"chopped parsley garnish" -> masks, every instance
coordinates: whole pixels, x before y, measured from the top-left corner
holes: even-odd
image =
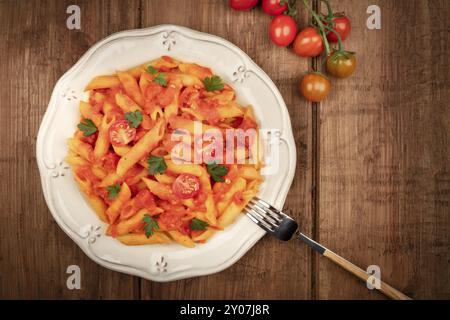
[[[91,135],[98,131],[97,127],[95,125],[92,120],[84,118],[78,125],[77,124],[78,129],[82,131],[84,136],[86,136],[86,137]]]
[[[202,220],[195,218],[191,220],[190,229],[193,230],[204,230],[209,226],[208,223]]]
[[[222,165],[217,164],[214,162],[212,163],[207,164],[207,170],[209,174],[210,174],[214,181],[219,182],[224,182],[224,178],[223,178],[228,172],[229,171],[227,167]]]
[[[163,157],[152,156],[147,160],[148,166],[148,170],[151,175],[155,175],[157,173],[163,174],[166,170],[167,169],[167,165]]]
[[[131,127],[136,128],[139,126],[143,119],[143,115],[142,115],[141,111],[137,110],[138,111],[125,113],[125,118],[129,123]]]
[[[160,85],[164,87],[167,86],[166,74],[164,73],[159,73],[153,80],[154,82],[159,84]]]
[[[144,229],[146,237],[148,238],[152,235],[153,235],[154,230],[159,230],[159,226],[158,222],[154,219],[148,214],[145,214],[142,220],[144,223]]]
[[[222,90],[224,87],[224,85],[221,78],[218,76],[213,76],[211,77],[205,77],[203,81],[205,88],[207,91],[211,91]]]
[[[120,183],[115,184],[117,185],[109,186],[106,188],[108,192],[108,199],[111,200],[115,199],[120,191],[121,187]]]
[[[152,66],[148,66],[146,70],[146,72],[152,75],[156,75],[154,74],[158,73],[158,70]]]

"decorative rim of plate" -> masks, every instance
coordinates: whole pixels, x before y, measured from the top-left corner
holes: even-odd
[[[169,52],[176,43],[172,36],[173,33],[178,33],[193,40],[205,41],[223,46],[232,50],[244,62],[233,75],[235,78],[234,82],[242,82],[249,72],[258,76],[272,92],[279,105],[283,124],[283,128],[280,134],[280,141],[287,146],[289,162],[289,166],[283,181],[278,190],[274,190],[273,205],[279,208],[283,206],[295,173],[296,159],[296,152],[289,113],[282,97],[274,83],[262,69],[244,52],[231,42],[217,36],[174,25],[166,24],[147,28],[122,31],[113,34],[96,43],[58,80],[53,90],[49,104],[41,123],[38,134],[36,148],[36,156],[41,178],[42,188],[47,205],[53,217],[60,227],[83,251],[87,256],[97,263],[109,269],[137,276],[154,281],[163,282],[216,273],[229,267],[240,259],[266,233],[261,229],[246,236],[244,240],[234,253],[223,262],[212,267],[182,270],[161,276],[167,265],[164,256],[159,256],[154,263],[159,273],[155,274],[146,269],[138,268],[103,258],[93,252],[90,246],[94,243],[99,232],[100,226],[96,227],[89,225],[87,230],[77,232],[68,226],[54,206],[48,180],[49,176],[58,176],[60,170],[68,169],[64,165],[62,160],[49,161],[45,152],[45,138],[57,110],[57,95],[63,92],[63,97],[70,100],[74,92],[65,92],[64,88],[65,80],[73,74],[83,68],[87,61],[102,47],[115,40],[133,37],[153,36],[157,34],[162,34],[164,40],[163,44]]]

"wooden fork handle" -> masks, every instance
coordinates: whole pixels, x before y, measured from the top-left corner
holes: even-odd
[[[335,263],[356,276],[365,282],[371,277],[367,272],[345,259],[332,251],[328,249],[304,235],[300,233],[299,239],[306,243],[315,250]],[[412,300],[410,298],[398,290],[389,285],[382,281],[380,281],[380,287],[376,288],[391,299],[400,300]]]

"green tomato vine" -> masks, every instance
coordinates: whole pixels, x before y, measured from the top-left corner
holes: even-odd
[[[328,0],[319,0],[326,5],[327,13],[326,15],[317,12],[309,5],[308,0],[302,0],[302,3],[306,10],[312,15],[313,19],[313,27],[317,29],[322,39],[324,45],[325,51],[325,58],[322,63],[322,69],[326,62],[326,58],[331,55],[331,59],[334,61],[341,56],[348,58],[355,53],[351,52],[345,50],[342,39],[339,33],[334,30],[335,26],[333,20],[336,16],[333,11],[331,5]],[[334,33],[338,40],[338,48],[336,49],[332,48],[327,38],[327,36],[330,32]]]

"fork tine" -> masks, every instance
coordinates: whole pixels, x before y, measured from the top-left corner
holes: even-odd
[[[262,228],[267,232],[273,233],[274,231],[274,229],[264,221],[261,219],[260,218],[254,210],[250,209],[247,207],[244,208],[244,209],[247,214],[248,217],[255,223]]]
[[[279,218],[284,218],[284,216],[282,212],[263,200],[256,197],[251,200],[251,201],[254,205],[255,204],[262,206],[266,209],[271,211],[272,212]]]
[[[264,214],[262,214],[250,206],[246,206],[247,211],[251,212],[252,213],[254,217],[263,222],[264,222],[271,227],[275,228],[279,226],[278,225],[272,221],[269,221]]]
[[[280,240],[285,241],[290,240],[298,228],[298,225],[296,221],[290,217],[266,202],[258,198],[254,198],[243,208],[249,218],[263,229]]]
[[[263,219],[270,220],[269,222],[276,227],[280,224],[282,220],[275,216],[269,211],[265,208],[261,207],[257,205],[252,205],[248,204],[247,206],[251,207],[250,208],[255,210]]]

